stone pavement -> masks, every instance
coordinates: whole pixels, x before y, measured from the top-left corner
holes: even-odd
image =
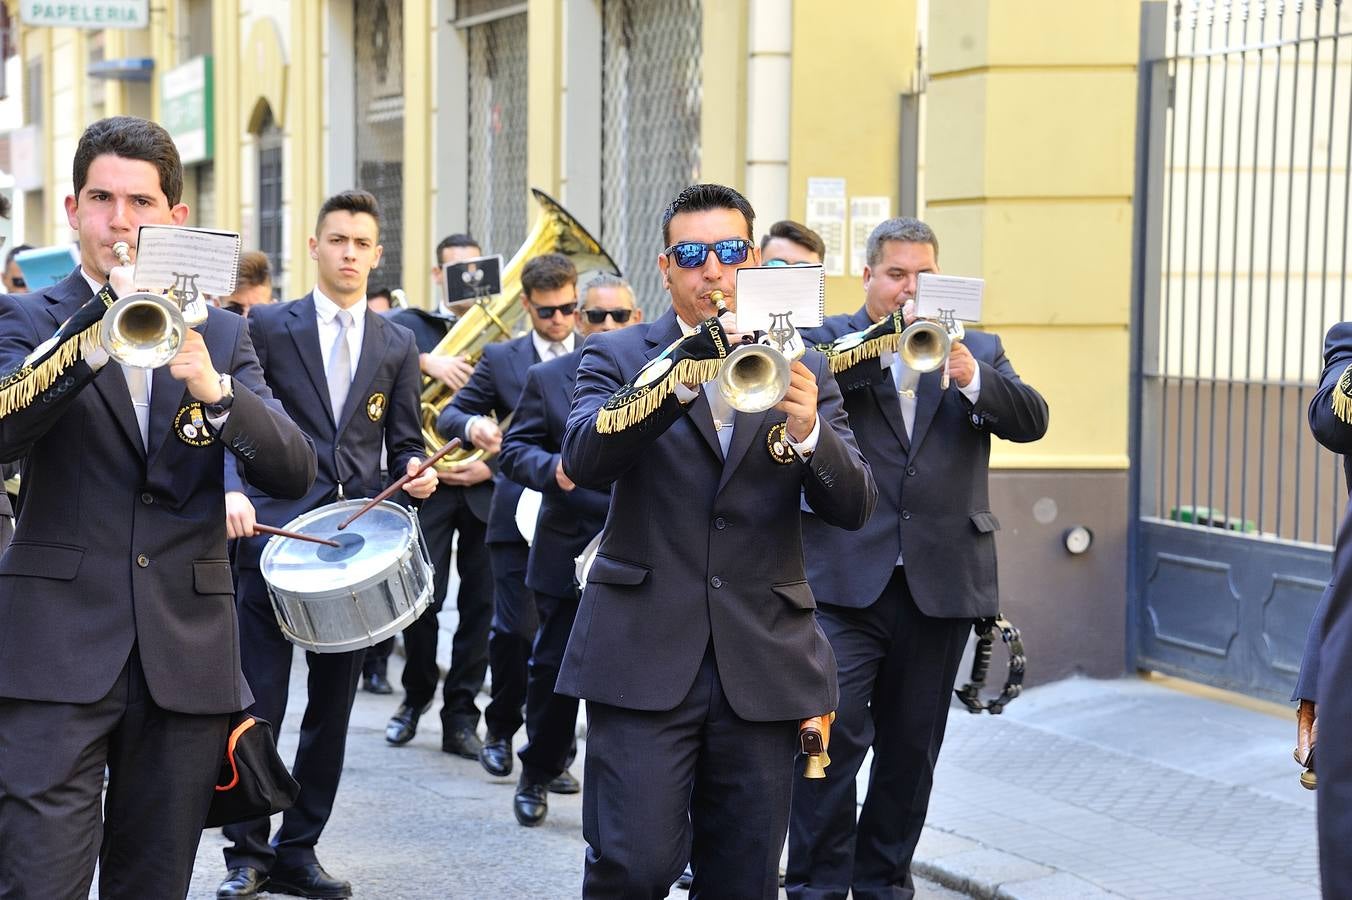
[[[1318,872],[1313,793],[1300,788],[1292,756],[1295,717],[1270,704],[1226,702],[1213,692],[1183,690],[1147,679],[1096,681],[1076,679],[1032,689],[996,717],[953,710],[915,871],[974,896],[1036,900],[1126,897],[1153,900],[1167,898],[1318,898]]]

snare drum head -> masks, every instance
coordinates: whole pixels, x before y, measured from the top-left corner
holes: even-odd
[[[324,506],[296,518],[283,527],[287,530],[341,542],[341,549],[278,536],[270,538],[262,554],[260,566],[265,579],[274,588],[300,595],[313,594],[327,589],[353,586],[381,576],[407,551],[413,539],[414,519],[405,508],[385,500],[340,532],[337,525],[366,503],[361,500],[346,500]]]

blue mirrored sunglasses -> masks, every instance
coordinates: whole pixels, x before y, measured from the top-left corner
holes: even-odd
[[[703,265],[710,251],[714,252],[721,265],[737,265],[746,262],[751,245],[748,240],[737,238],[720,240],[714,243],[707,243],[692,241],[681,242],[668,247],[663,253],[671,256],[678,267],[685,268],[695,268]]]

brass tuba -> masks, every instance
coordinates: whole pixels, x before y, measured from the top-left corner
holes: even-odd
[[[512,336],[525,312],[521,301],[520,273],[527,260],[546,253],[559,253],[569,257],[580,272],[603,270],[619,276],[619,268],[601,246],[563,207],[542,191],[532,188],[532,194],[542,209],[525,242],[502,271],[502,292],[496,296],[484,299],[468,309],[431,352],[436,355],[461,356],[476,365],[488,343]],[[429,456],[446,441],[436,430],[436,420],[454,393],[438,380],[428,378],[421,396],[421,421],[423,438]],[[483,451],[469,446],[449,454],[435,465],[440,471],[452,470],[483,457]]]

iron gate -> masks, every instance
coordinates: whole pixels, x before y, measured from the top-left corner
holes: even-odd
[[[1339,458],[1315,444],[1306,425],[1306,409],[1322,370],[1322,336],[1331,324],[1347,318],[1349,165],[1352,161],[1352,40],[1342,2],[1181,1],[1143,4],[1136,198],[1132,484],[1138,513],[1132,530],[1131,647],[1134,664],[1261,696],[1286,698],[1294,681],[1309,620],[1329,575],[1330,545],[1347,497]]]
[[[404,115],[403,0],[363,0],[354,4],[355,62],[353,73],[356,105],[356,118],[354,132],[357,186],[372,193],[377,199],[381,216],[380,237],[383,250],[380,266],[369,274],[368,292],[380,288],[399,288],[402,284],[402,228]]]

